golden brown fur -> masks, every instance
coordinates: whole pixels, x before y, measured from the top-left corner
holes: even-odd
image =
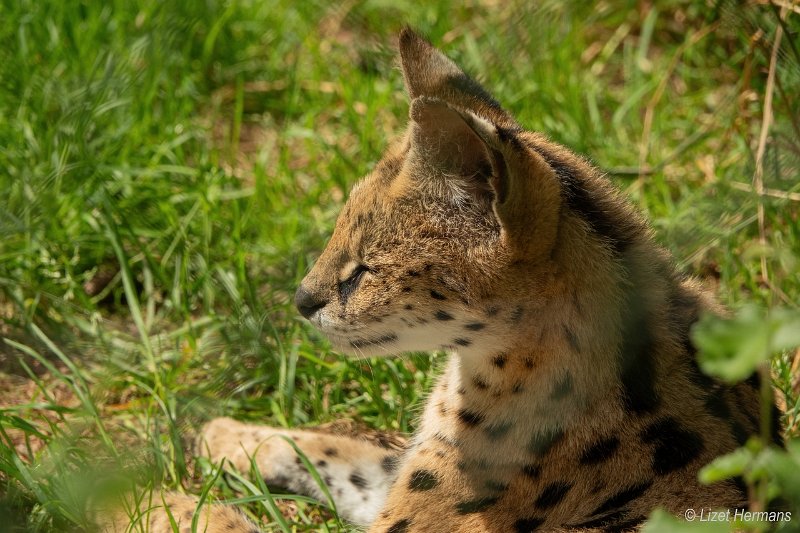
[[[205,453],[215,460],[227,458],[244,470],[253,454],[268,481],[320,497],[321,493],[280,435],[291,436],[323,475],[342,515],[377,532],[510,531],[635,528],[657,506],[680,515],[685,509],[734,508],[747,505],[743,487],[730,481],[704,487],[696,480],[699,468],[717,456],[733,450],[758,429],[758,380],[729,387],[705,377],[697,367],[688,331],[700,313],[717,309],[695,282],[676,273],[669,255],[654,243],[646,223],[594,167],[565,148],[522,128],[477,84],[428,43],[407,29],[400,36],[401,64],[411,102],[409,126],[403,138],[391,146],[375,170],[353,189],[328,245],[297,292],[297,307],[340,350],[358,356],[390,355],[413,350],[449,350],[452,356],[426,403],[418,428],[404,452],[344,437],[247,425],[227,419],[216,420],[204,430]]]

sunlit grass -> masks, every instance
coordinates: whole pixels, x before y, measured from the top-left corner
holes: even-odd
[[[534,9],[526,3],[374,2],[346,3],[231,0],[227,2],[4,2],[2,8],[0,63],[0,376],[9,386],[0,393],[0,520],[13,531],[61,531],[87,526],[92,520],[86,503],[100,481],[147,497],[155,486],[247,503],[248,512],[273,527],[313,527],[327,516],[298,496],[279,520],[266,487],[215,478],[215,467],[191,457],[191,438],[203,422],[220,414],[277,425],[301,426],[350,417],[377,428],[410,431],[437,364],[437,356],[421,355],[392,360],[346,361],[330,353],[325,342],[297,318],[290,302],[293,290],[323,246],[350,185],[373,166],[388,139],[402,130],[408,106],[392,48],[396,32],[407,23],[419,29],[480,80],[527,126],[545,132],[602,165],[652,220],[660,241],[674,252],[681,267],[716,284],[725,304],[796,305],[800,298],[798,201],[787,197],[758,197],[747,189],[754,171],[754,150],[761,120],[769,43],[777,18],[766,5],[741,11],[676,0],[641,9],[622,3],[577,7],[549,1]],[[780,192],[800,194],[797,118],[800,63],[787,44],[775,97],[775,119],[765,165],[765,186]],[[800,411],[788,354],[774,362],[778,387],[787,394],[790,422]],[[758,243],[757,202],[766,204],[767,246]],[[768,280],[760,273],[761,256],[767,257]],[[767,33],[751,42],[758,27]]]

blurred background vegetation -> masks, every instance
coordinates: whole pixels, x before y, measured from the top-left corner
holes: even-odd
[[[7,531],[72,531],[92,528],[87,499],[102,487],[126,488],[144,494],[155,486],[249,502],[246,510],[266,527],[303,530],[340,527],[328,510],[291,495],[274,501],[262,488],[216,477],[214,467],[192,457],[189,443],[200,423],[221,414],[278,425],[303,426],[345,418],[376,428],[410,431],[440,356],[422,354],[401,359],[360,362],[337,358],[318,335],[298,319],[290,302],[295,287],[323,246],[351,184],[373,167],[388,139],[402,131],[408,104],[395,63],[395,35],[405,23],[419,30],[483,83],[525,124],[592,158],[651,219],[661,243],[673,252],[681,268],[703,278],[734,310],[746,303],[796,312],[800,293],[800,4],[789,0],[757,1],[690,0],[573,2],[472,0],[468,2],[231,0],[160,1],[0,0],[0,451],[0,529]],[[799,353],[788,348],[770,361],[789,434],[798,432]]]

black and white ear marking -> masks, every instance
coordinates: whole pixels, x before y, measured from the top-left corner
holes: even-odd
[[[561,189],[555,172],[537,153],[526,146],[517,128],[507,128],[470,110],[457,107],[439,99],[423,96],[413,99],[410,110],[411,146],[412,163],[422,169],[418,174],[426,179],[452,185],[455,189],[466,193],[475,201],[489,201],[502,228],[504,237],[510,248],[525,257],[538,257],[548,253],[554,244],[561,204]]]
[[[456,202],[469,201],[491,204],[509,248],[522,259],[547,257],[555,243],[561,207],[561,188],[554,170],[538,153],[527,146],[518,124],[482,87],[432,45],[409,29],[404,29],[400,35],[399,45],[402,69],[408,93],[412,98],[410,113],[410,157],[407,161],[415,167],[414,175],[435,183]]]
[[[470,111],[456,108],[441,100],[424,96],[412,100],[410,112],[412,123],[412,146],[426,167],[436,169],[449,178],[461,178],[461,188],[476,194],[490,194],[498,201],[504,201],[508,188],[506,184],[507,170],[503,153],[505,144],[496,125],[490,121]]]
[[[507,187],[505,183],[507,179],[507,170],[503,154],[502,142],[497,127],[491,122],[469,111],[460,110],[456,110],[464,121],[481,140],[484,144],[492,170],[489,183],[493,191],[498,202],[504,202],[507,192]]]
[[[469,111],[456,110],[465,122],[482,140],[487,146],[493,149],[499,149],[498,129],[489,121]]]
[[[491,173],[490,155],[483,140],[464,119],[461,113],[444,101],[426,96],[413,99],[410,110],[411,126],[411,152],[415,162],[432,173],[437,179],[458,180],[464,189],[474,188],[488,190],[487,180]]]

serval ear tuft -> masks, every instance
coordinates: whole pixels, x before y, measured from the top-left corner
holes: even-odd
[[[404,28],[400,34],[399,41],[400,60],[406,88],[411,99],[423,96],[436,98],[462,109],[469,110],[494,122],[505,127],[514,127],[517,123],[480,84],[471,78],[460,68],[431,44],[409,28]]]
[[[411,163],[421,170],[416,173],[428,179],[449,181],[452,186],[446,189],[466,191],[475,201],[489,200],[502,229],[502,237],[512,254],[521,260],[536,260],[548,256],[555,244],[561,209],[561,187],[554,170],[538,153],[530,149],[519,136],[520,130],[502,128],[470,111],[461,110],[435,98],[419,97],[412,101],[410,113]]]

